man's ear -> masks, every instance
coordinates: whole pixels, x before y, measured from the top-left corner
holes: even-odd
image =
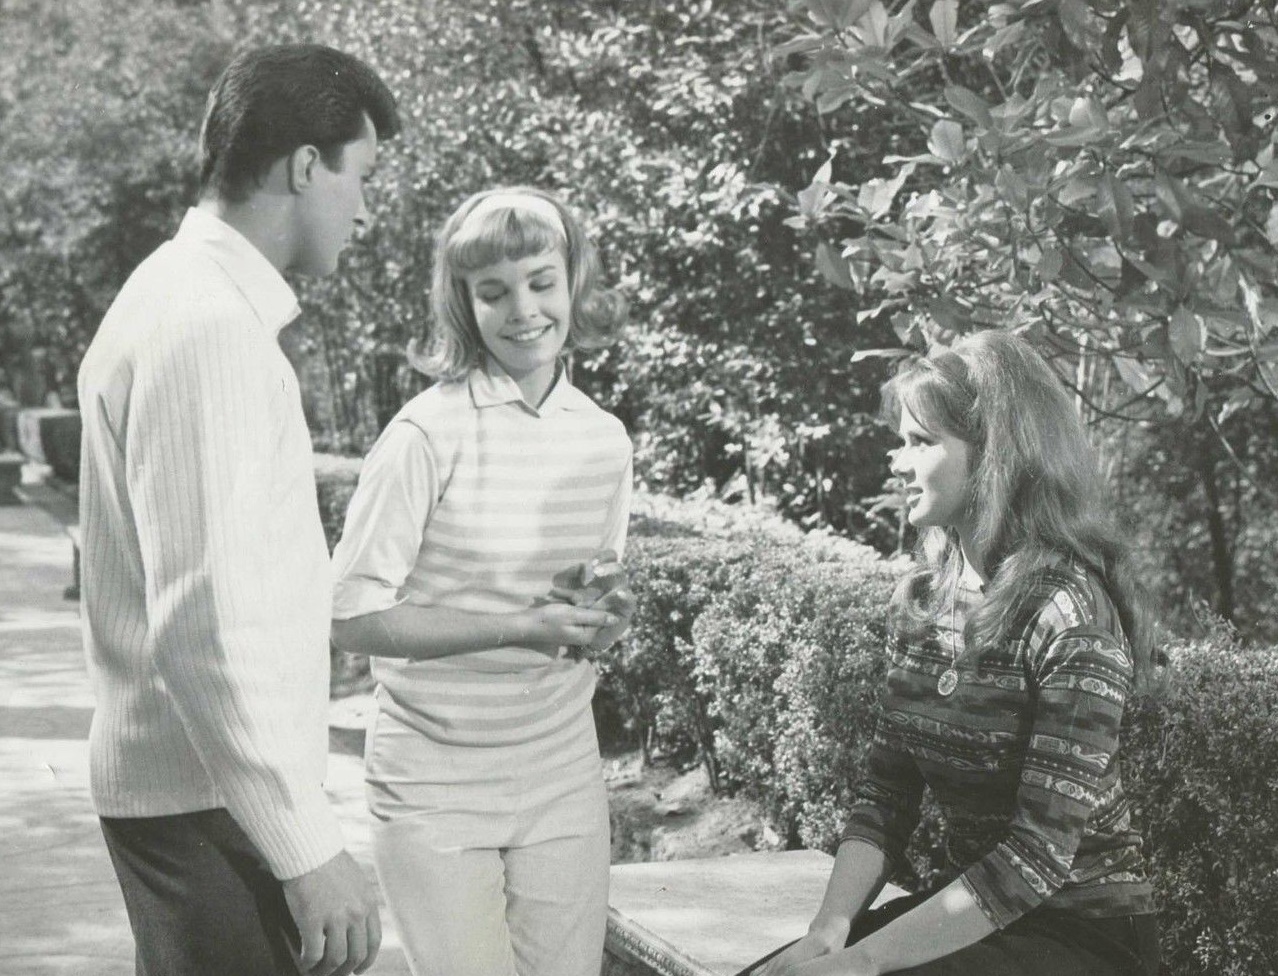
[[[288,156],[286,165],[290,190],[295,193],[300,192],[310,187],[313,182],[316,167],[321,164],[319,149],[312,145],[303,145],[298,147]]]

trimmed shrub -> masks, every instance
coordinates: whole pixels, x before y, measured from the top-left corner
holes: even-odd
[[[330,554],[340,537],[347,508],[356,486],[363,459],[329,454],[315,453],[314,464],[319,510]]]
[[[703,499],[688,505],[646,496],[636,508],[634,528],[657,538],[637,539],[630,564],[641,606],[630,644],[647,642],[652,665],[642,672],[618,669],[609,674],[608,694],[654,703],[664,720],[653,722],[659,742],[698,741],[703,761],[717,770],[719,788],[757,800],[790,846],[835,850],[849,793],[862,771],[883,667],[883,613],[893,583],[906,566],[877,559],[861,546],[827,536],[794,537],[756,513],[734,521],[731,512]],[[1177,976],[1251,976],[1278,971],[1278,936],[1269,920],[1278,912],[1278,849],[1273,799],[1278,780],[1278,647],[1246,647],[1224,625],[1208,625],[1207,636],[1169,647],[1168,689],[1158,700],[1138,700],[1129,711],[1123,769],[1153,872],[1167,970]],[[929,797],[910,848],[914,876],[896,879],[909,888],[932,879],[941,867],[944,823]],[[643,633],[652,627],[664,634],[658,642]],[[675,699],[693,706],[667,707]]]
[[[885,611],[893,586],[907,564],[881,559],[873,550],[840,540],[836,544],[818,537],[803,545],[763,549],[751,564],[738,564],[731,575],[729,591],[706,610],[694,626],[696,677],[716,724],[715,744],[725,786],[759,802],[789,847],[836,850],[852,791],[861,776],[874,729],[874,709],[887,662]],[[915,887],[941,870],[942,823],[935,805],[928,801],[909,853],[912,873],[894,880]]]
[[[752,558],[749,545],[689,534],[685,536],[636,538],[629,543],[625,560],[638,603],[629,635],[594,658],[600,678],[596,702],[596,719],[605,745],[618,745],[625,736],[640,747],[645,763],[658,751],[677,760],[699,760],[705,765],[712,784],[717,787],[714,735],[706,700],[695,683],[692,627],[706,606],[729,589],[733,567]]]
[[[340,537],[347,508],[356,486],[363,459],[331,454],[315,453],[314,462],[318,506],[330,554]],[[330,693],[335,699],[372,690],[373,684],[368,656],[352,654],[330,647],[331,662]]]
[[[1160,701],[1142,703],[1131,716],[1124,776],[1136,802],[1155,879],[1163,945],[1171,971],[1180,976],[1249,976],[1278,972],[1278,934],[1272,922],[1278,914],[1278,839],[1274,791],[1278,790],[1278,647],[1244,646],[1224,625],[1216,623],[1204,638],[1172,646],[1168,691]]]

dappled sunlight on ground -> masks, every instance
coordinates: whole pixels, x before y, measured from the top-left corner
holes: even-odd
[[[700,765],[685,771],[660,763],[644,768],[637,752],[605,759],[612,824],[612,854],[613,864],[698,858],[779,849],[782,845],[753,803],[742,799],[712,793],[705,770]]]

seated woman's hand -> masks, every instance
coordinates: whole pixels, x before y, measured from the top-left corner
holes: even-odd
[[[749,976],[806,976],[820,971],[807,964],[841,950],[846,936],[846,928],[839,934],[838,927],[815,929],[751,972]],[[833,973],[839,970],[829,969]]]

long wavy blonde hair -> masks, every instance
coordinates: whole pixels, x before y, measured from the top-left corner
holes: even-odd
[[[1005,639],[1026,586],[1038,573],[1066,558],[1098,575],[1114,604],[1133,654],[1138,687],[1152,688],[1153,648],[1143,594],[1131,568],[1127,535],[1119,523],[1083,423],[1060,379],[1027,341],[1004,331],[990,330],[968,336],[906,364],[883,388],[883,418],[897,426],[904,409],[926,428],[956,436],[970,445],[971,466],[968,519],[989,580],[984,601],[968,620],[965,636],[970,655]],[[930,526],[919,533],[919,567],[900,582],[891,602],[892,622],[904,636],[927,634],[952,598],[963,564],[956,531]]]

